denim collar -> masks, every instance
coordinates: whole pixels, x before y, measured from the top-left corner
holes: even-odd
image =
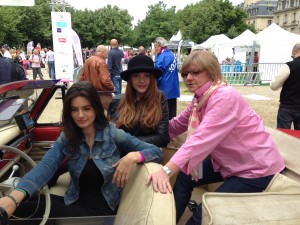
[[[95,124],[96,129],[95,138],[95,142],[103,142],[105,138],[106,137],[112,136],[110,134],[110,126],[109,124],[103,128],[99,128],[101,127],[97,124]],[[80,142],[82,143],[86,141],[84,134],[82,132],[81,136],[81,140]]]

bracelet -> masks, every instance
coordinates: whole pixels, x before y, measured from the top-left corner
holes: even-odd
[[[15,190],[22,192],[24,195],[24,197],[25,199],[27,194],[26,191],[20,188],[16,188]]]
[[[166,166],[163,166],[163,169],[165,173],[169,176],[171,176],[171,172],[172,173],[170,169]]]
[[[143,154],[140,152],[139,151],[140,157],[139,163],[141,163],[145,161]]]
[[[15,203],[18,208],[19,204],[15,198],[11,195],[7,195],[7,197],[8,197]]]

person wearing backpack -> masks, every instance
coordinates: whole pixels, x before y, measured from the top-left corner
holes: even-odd
[[[0,56],[0,85],[8,83],[12,81],[11,78],[11,66],[10,62],[8,58],[4,58],[1,53]]]
[[[42,59],[40,55],[39,56],[39,52],[38,49],[34,49],[33,54],[30,56],[29,61],[30,63],[31,61],[31,65],[33,72],[33,79],[36,80],[38,74],[41,80],[44,80],[43,77],[41,70],[41,65]]]

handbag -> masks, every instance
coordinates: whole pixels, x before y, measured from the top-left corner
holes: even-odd
[[[45,64],[42,60],[40,63],[40,67],[43,68],[45,68]]]
[[[28,63],[29,63],[27,59],[26,59],[22,61],[23,66],[24,65],[28,65]]]

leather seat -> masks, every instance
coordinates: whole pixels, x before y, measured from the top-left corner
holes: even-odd
[[[154,191],[152,185],[146,185],[146,180],[149,174],[157,171],[161,169],[162,165],[150,162],[136,165],[133,168],[128,182],[123,189],[120,203],[115,222],[115,225],[176,225],[176,218],[175,204],[173,194],[169,193],[167,194],[163,194]],[[51,187],[50,193],[62,196],[64,195],[70,181],[70,175],[67,173],[63,173],[59,178],[55,186]]]
[[[283,224],[296,225],[300,224],[300,210],[299,206],[300,202],[300,164],[299,160],[300,154],[299,148],[300,144],[300,139],[296,138],[274,129],[266,127],[266,130],[270,133],[284,160],[286,167],[284,171],[282,172],[286,177],[281,178],[280,184],[278,182],[275,190],[273,186],[274,178],[270,183],[265,192],[255,193],[204,193],[202,200],[202,225],[242,224],[261,225],[279,225]]]

